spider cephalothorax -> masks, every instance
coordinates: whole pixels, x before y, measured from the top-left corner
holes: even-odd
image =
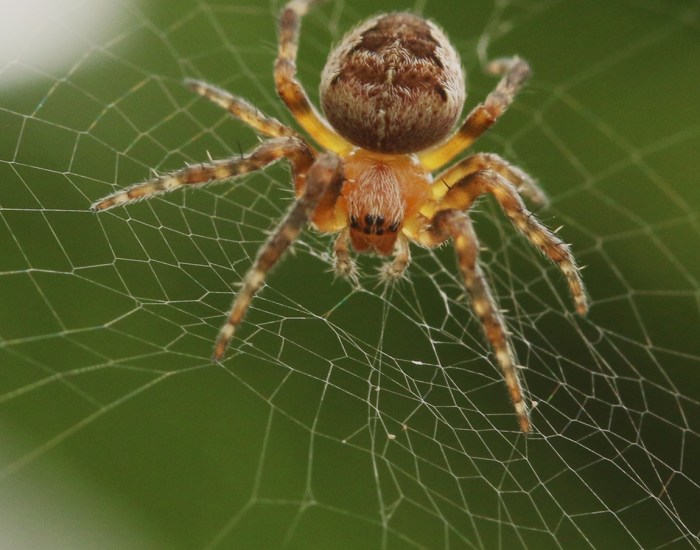
[[[383,255],[391,255],[397,239],[406,219],[413,219],[430,193],[430,178],[421,165],[409,156],[388,156],[359,149],[353,151],[344,158],[344,171],[345,181],[338,204],[338,209],[341,215],[347,215],[347,224],[353,248],[359,252],[371,250]]]
[[[432,248],[452,239],[465,285],[504,378],[523,432],[530,431],[530,419],[517,372],[517,362],[506,325],[478,262],[479,246],[468,211],[480,195],[492,194],[517,230],[559,267],[565,276],[578,313],[585,314],[588,306],[579,270],[568,246],[526,209],[520,193],[542,206],[547,198],[533,179],[495,154],[475,153],[444,168],[498,120],[529,75],[529,65],[517,57],[494,60],[487,70],[502,77],[494,90],[468,114],[463,123],[453,131],[465,98],[464,79],[458,56],[442,31],[432,23],[412,14],[398,13],[376,16],[350,32],[330,55],[321,80],[321,99],[327,120],[315,110],[295,75],[300,20],[314,0],[291,0],[281,13],[279,50],[274,73],[278,94],[305,131],[326,151],[320,152],[295,130],[263,114],[246,101],[204,82],[186,81],[190,88],[220,105],[268,139],[247,154],[188,167],[117,192],[91,205],[99,212],[185,186],[229,179],[285,158],[291,165],[297,200],[258,253],[215,343],[214,358],[220,360],[266,276],[308,221],[321,232],[338,234],[334,245],[335,273],[356,281],[357,273],[348,244],[357,252],[373,252],[394,258],[381,269],[385,281],[401,278],[410,260],[409,241]]]

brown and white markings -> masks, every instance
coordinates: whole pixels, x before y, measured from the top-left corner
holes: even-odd
[[[491,194],[518,231],[556,265],[564,274],[578,314],[586,314],[588,303],[579,270],[568,245],[535,218],[520,197],[520,193],[541,207],[546,203],[546,195],[528,174],[494,154],[477,153],[449,165],[500,118],[530,75],[528,63],[517,57],[497,59],[487,69],[501,78],[493,91],[455,128],[466,97],[463,72],[457,52],[436,24],[409,13],[380,14],[362,23],[346,35],[329,56],[321,78],[320,95],[325,117],[313,106],[295,74],[301,20],[314,0],[291,0],[281,12],[278,55],[274,70],[277,92],[303,130],[318,144],[319,150],[297,131],[256,110],[249,102],[207,83],[187,80],[188,87],[222,107],[268,139],[247,154],[187,167],[115,193],[92,204],[92,210],[102,211],[187,186],[233,178],[285,158],[291,165],[297,199],[261,248],[242,285],[216,343],[213,358],[221,361],[255,294],[260,290],[268,273],[309,222],[318,232],[337,233],[334,248],[336,275],[355,281],[358,275],[350,250],[391,257],[380,272],[387,282],[401,278],[410,262],[409,242],[432,248],[451,239],[473,308],[501,370],[522,431],[531,431],[529,415],[518,372],[518,364],[506,324],[478,261],[479,245],[468,211],[481,195]]]

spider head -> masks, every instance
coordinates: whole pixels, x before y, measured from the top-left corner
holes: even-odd
[[[326,118],[339,133],[354,145],[376,152],[399,154],[417,152],[437,143],[448,135],[461,113],[465,98],[464,78],[458,54],[440,29],[432,23],[410,13],[382,14],[365,22],[346,35],[330,54],[322,74],[320,89],[321,101]]]
[[[430,178],[418,161],[411,155],[386,155],[358,149],[344,158],[344,171],[345,181],[342,188],[340,201],[342,215],[346,217],[353,247],[357,252],[373,251],[381,255],[391,255],[398,236],[405,224],[412,220],[429,198]]]
[[[356,251],[361,252],[372,250],[381,255],[387,256],[391,254],[393,250],[401,223],[399,220],[386,220],[382,214],[370,214],[368,213],[363,216],[350,215],[350,236],[353,247]]]
[[[390,255],[405,217],[407,204],[401,184],[401,178],[410,180],[410,173],[403,166],[414,166],[407,157],[398,157],[392,158],[361,150],[357,150],[345,158],[344,169],[345,181],[342,188],[342,200],[353,247],[357,252],[374,251],[381,255]]]

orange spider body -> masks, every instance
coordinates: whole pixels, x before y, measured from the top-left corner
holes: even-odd
[[[358,252],[374,252],[383,256],[391,256],[398,236],[406,227],[409,231],[416,227],[421,209],[430,198],[431,175],[426,171],[414,155],[388,155],[354,148],[349,154],[340,158],[343,162],[344,180],[340,197],[320,202],[310,219],[318,230],[324,232],[336,232],[346,227],[350,228],[349,234],[354,250]]]
[[[109,195],[91,206],[97,212],[186,186],[228,179],[262,168],[283,158],[291,163],[297,200],[260,250],[241,287],[215,345],[214,360],[221,360],[256,293],[262,288],[266,275],[310,221],[318,231],[338,234],[334,247],[334,273],[358,284],[357,271],[349,249],[393,257],[379,272],[386,282],[400,280],[410,262],[409,242],[432,248],[452,239],[472,308],[482,326],[504,378],[523,433],[531,430],[528,411],[517,371],[517,361],[505,323],[478,260],[480,246],[468,212],[477,197],[492,194],[518,231],[559,267],[566,278],[578,312],[584,315],[588,306],[578,268],[568,246],[534,217],[521,200],[520,193],[543,206],[547,198],[533,179],[495,154],[477,153],[449,165],[502,115],[530,74],[528,63],[517,57],[499,59],[490,63],[487,70],[502,77],[494,90],[454,129],[467,95],[459,56],[443,32],[433,23],[410,13],[381,14],[364,22],[347,34],[330,54],[321,77],[320,95],[325,117],[314,108],[295,74],[301,18],[315,0],[291,0],[281,12],[278,55],[274,73],[277,93],[304,129],[325,152],[320,152],[298,132],[259,111],[247,101],[204,82],[187,81],[188,87],[219,105],[267,138],[247,154],[187,167]]]

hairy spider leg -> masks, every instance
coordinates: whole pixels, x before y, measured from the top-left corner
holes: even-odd
[[[486,193],[492,194],[517,230],[547,257],[556,264],[565,277],[577,312],[584,316],[588,310],[588,301],[578,267],[568,244],[562,241],[557,235],[542,224],[525,206],[514,185],[494,170],[484,169],[462,178],[449,190],[438,204],[439,209],[453,209],[466,210],[480,196]]]
[[[94,211],[101,211],[128,204],[181,188],[188,185],[199,185],[229,179],[242,174],[261,169],[282,158],[287,158],[292,164],[295,174],[304,173],[311,165],[314,159],[313,153],[302,139],[290,137],[267,140],[247,154],[237,157],[189,166],[166,175],[135,185],[114,193],[95,202],[90,208]]]
[[[495,89],[489,93],[485,100],[474,108],[469,114],[460,128],[450,137],[442,143],[419,154],[419,159],[429,172],[445,165],[456,156],[472,145],[474,141],[490,128],[509,106],[529,76],[531,71],[527,62],[516,56],[511,58],[503,58],[492,61],[487,68],[490,73],[503,75]]]
[[[522,431],[527,434],[530,430],[530,420],[517,370],[517,360],[507,331],[505,322],[494,299],[478,260],[479,243],[467,213],[454,209],[438,211],[430,222],[430,229],[422,234],[421,241],[429,246],[435,246],[449,238],[453,238],[459,267],[463,275],[465,287],[470,297],[471,306],[482,326],[501,370]]]
[[[308,11],[308,7],[317,0],[293,0],[282,10],[279,26],[279,49],[274,71],[274,76],[278,94],[296,120],[321,147],[341,155],[348,153],[354,147],[336,132],[311,103],[301,84],[296,77],[296,66],[301,18]]]
[[[228,319],[220,331],[214,350],[213,357],[215,361],[221,360],[237,328],[241,323],[253,298],[263,285],[267,273],[280,259],[287,249],[296,239],[326,191],[335,189],[338,195],[343,182],[342,161],[334,153],[322,153],[308,171],[304,189],[291,208],[260,250],[253,265],[244,278],[241,289],[233,303]]]
[[[246,100],[240,97],[233,95],[227,91],[211,84],[199,80],[187,79],[183,82],[188,88],[216,104],[261,134],[268,137],[302,137],[294,130],[286,126],[276,119],[261,112]]]
[[[511,164],[495,153],[477,153],[460,161],[437,176],[431,186],[432,196],[437,201],[443,198],[450,188],[454,186],[458,181],[471,174],[481,170],[489,169],[494,171],[514,185],[520,193],[539,207],[546,207],[550,202],[544,191],[534,179],[521,169]]]

